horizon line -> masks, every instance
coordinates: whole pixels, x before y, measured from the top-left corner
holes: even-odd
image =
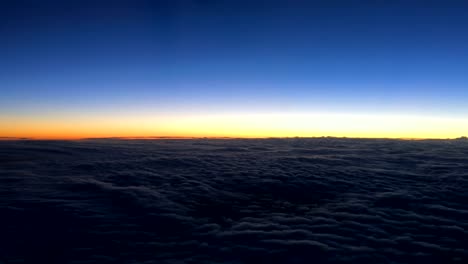
[[[25,141],[29,140],[34,141],[58,141],[103,140],[163,140],[167,139],[174,140],[183,140],[206,139],[233,139],[231,140],[240,139],[318,139],[322,138],[341,139],[372,139],[379,140],[377,139],[396,140],[448,140],[467,139],[466,136],[442,138],[406,137],[359,137],[337,136],[283,136],[285,137],[277,136],[253,137],[243,136],[236,137],[228,136],[123,136],[101,137],[63,137],[11,137],[5,136],[7,137],[0,137],[0,141]]]

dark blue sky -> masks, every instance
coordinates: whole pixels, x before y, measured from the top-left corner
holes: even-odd
[[[235,111],[280,111],[285,108],[300,111],[411,113],[449,116],[468,114],[468,1],[206,1],[200,1],[2,1],[0,8],[0,82],[1,88],[0,109],[3,113],[28,115],[58,111],[89,111],[97,113],[114,109],[190,112]]]

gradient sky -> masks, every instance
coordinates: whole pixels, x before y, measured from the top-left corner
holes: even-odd
[[[164,1],[1,1],[0,9],[0,137],[70,138],[124,136],[231,136],[253,137],[276,136],[327,136],[437,138],[456,137],[468,134],[468,1],[258,1],[170,0]]]

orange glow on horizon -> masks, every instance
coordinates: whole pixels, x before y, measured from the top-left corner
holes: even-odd
[[[468,120],[461,118],[443,118],[395,115],[314,114],[302,113],[270,114],[230,114],[208,115],[160,115],[152,114],[128,116],[80,116],[16,117],[0,117],[0,139],[17,138],[48,139],[63,139],[67,140],[89,138],[133,138],[156,137],[190,138],[211,137],[249,138],[288,137],[318,137],[323,136],[369,138],[409,138],[413,139],[432,138],[455,138],[468,134]]]

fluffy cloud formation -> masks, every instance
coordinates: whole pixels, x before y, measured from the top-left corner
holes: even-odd
[[[236,263],[465,263],[468,258],[468,143],[463,141],[412,141],[317,138],[313,139],[213,140],[95,140],[73,141],[0,141],[0,235],[0,262],[61,263]]]

